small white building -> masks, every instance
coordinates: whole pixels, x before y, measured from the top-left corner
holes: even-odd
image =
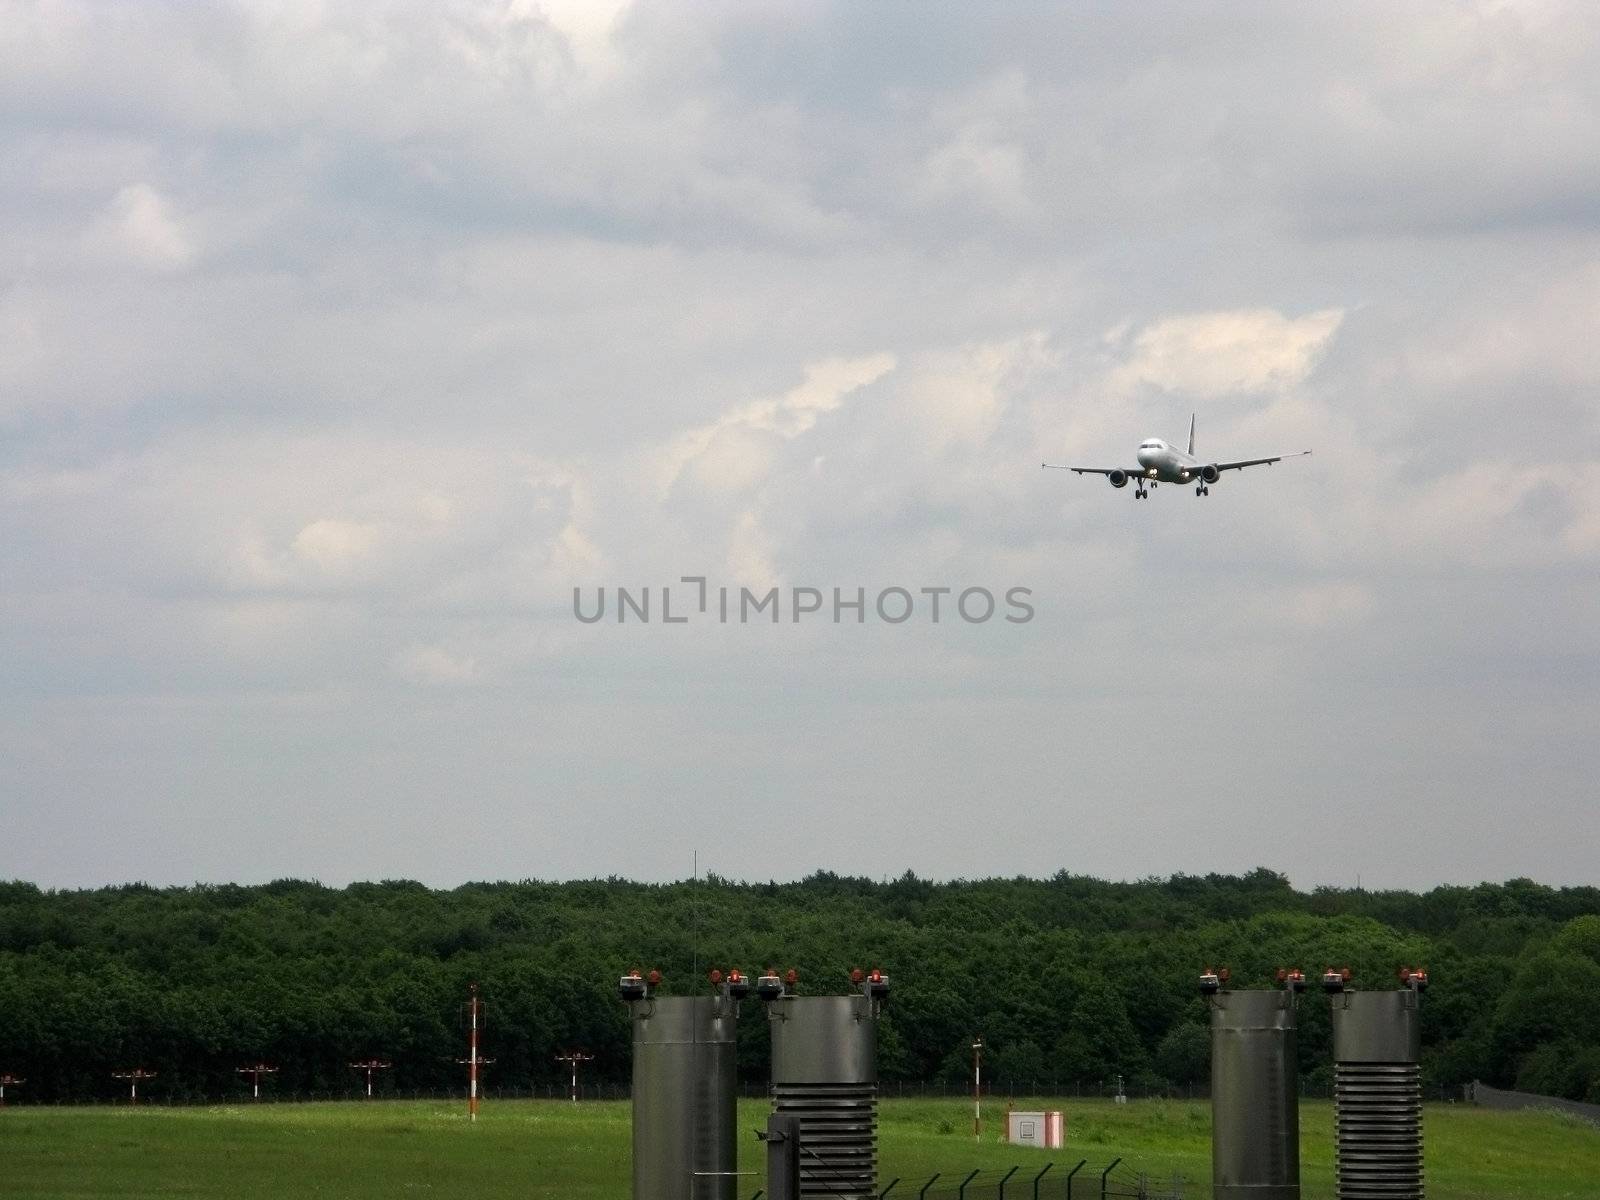
[[[1008,1114],[1007,1139],[1010,1144],[1045,1149],[1062,1149],[1065,1143],[1065,1126],[1062,1111],[1013,1111]]]

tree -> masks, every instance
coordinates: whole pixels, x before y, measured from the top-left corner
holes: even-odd
[[[1211,1060],[1211,1037],[1209,1028],[1195,1023],[1186,1022],[1173,1026],[1162,1039],[1155,1056],[1155,1071],[1173,1084],[1190,1084],[1204,1081],[1209,1078]]]

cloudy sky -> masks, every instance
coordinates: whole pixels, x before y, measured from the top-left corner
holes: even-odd
[[[686,877],[693,862],[730,877],[1081,872],[1118,877],[1273,866],[1297,882],[1406,886],[1518,876],[1593,883],[1600,813],[1600,9],[1586,2],[1309,6],[486,2],[233,5],[0,0],[0,874],[50,885],[318,878]],[[1200,452],[1223,459],[1314,448],[1313,457],[1229,476],[1207,497],[1163,487],[1147,501],[1038,463],[1127,464],[1142,437],[1182,438],[1197,412]],[[781,620],[661,622],[661,587],[692,609],[686,576],[781,597]],[[931,619],[922,588],[1031,589],[1032,621]],[[652,620],[578,622],[572,605],[618,588],[653,591]],[[867,594],[866,620],[790,615],[794,588]],[[871,598],[899,586],[921,606],[902,624],[880,619]]]

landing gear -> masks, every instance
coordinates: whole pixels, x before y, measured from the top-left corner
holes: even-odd
[[[1209,487],[1203,484],[1197,486],[1196,491],[1197,496],[1209,495]]]
[[[1148,495],[1147,491],[1143,485],[1136,488],[1134,495],[1136,499],[1145,499]]]

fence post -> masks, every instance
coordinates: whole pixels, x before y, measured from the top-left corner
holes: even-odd
[[[1074,1182],[1074,1178],[1079,1171],[1086,1165],[1087,1159],[1078,1162],[1068,1174],[1066,1178],[1066,1187],[1065,1192],[1066,1200],[1072,1200]]]
[[[1110,1172],[1123,1160],[1119,1157],[1110,1162],[1101,1175],[1101,1185],[1100,1192],[1101,1200],[1105,1200],[1107,1193],[1107,1182]]]
[[[1043,1177],[1053,1166],[1053,1162],[1050,1162],[1034,1177],[1032,1191],[1032,1200],[1039,1200],[1040,1184]]]
[[[1009,1180],[1020,1168],[1014,1165],[1001,1179],[997,1185],[996,1196],[996,1200],[1004,1200],[1006,1184]]]
[[[958,1192],[958,1200],[965,1200],[965,1192],[967,1185],[980,1173],[981,1168],[973,1170],[963,1181],[959,1187]]]
[[[919,1200],[924,1200],[927,1193],[933,1185],[940,1177],[941,1173],[935,1173],[923,1186],[919,1193]]]

